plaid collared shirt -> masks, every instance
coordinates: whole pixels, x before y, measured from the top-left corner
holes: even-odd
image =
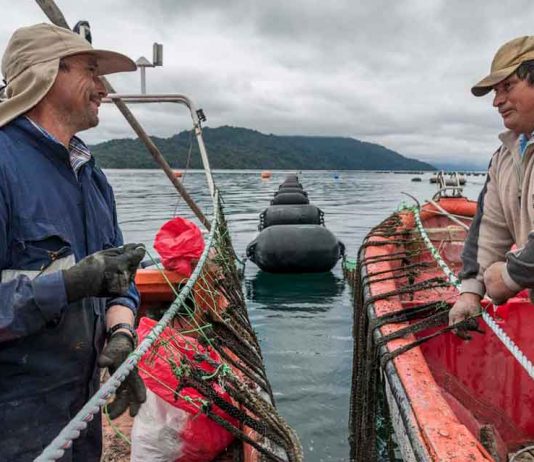
[[[82,140],[75,136],[69,141],[69,158],[71,166],[77,178],[80,167],[91,159],[91,153],[88,147]],[[42,127],[28,117],[26,117],[32,124],[36,128],[46,137],[57,143],[60,143],[55,137]]]

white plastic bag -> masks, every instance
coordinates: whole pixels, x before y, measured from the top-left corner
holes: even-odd
[[[172,406],[151,391],[147,387],[147,400],[143,404],[134,420],[131,436],[132,440],[131,457],[131,462],[173,462],[181,456],[182,450],[182,443],[179,436],[189,420],[190,416],[186,411]]]

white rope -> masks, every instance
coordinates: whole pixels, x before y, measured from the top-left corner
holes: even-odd
[[[505,332],[486,311],[482,310],[482,317],[483,319],[496,336],[525,370],[530,377],[534,380],[534,365],[525,355],[518,346]],[[450,283],[459,290],[460,282],[456,276],[448,266],[430,240],[421,222],[419,209],[414,207],[405,207],[412,211],[418,229],[425,244],[433,257],[444,272]]]
[[[463,216],[455,214],[452,214],[448,212],[445,214],[436,210],[427,210],[428,213],[433,213],[439,215],[445,215],[449,217],[450,216],[457,218],[459,218],[470,221],[474,221],[472,217]]]
[[[176,314],[185,301],[201,273],[210,251],[219,219],[218,193],[217,190],[213,199],[214,209],[214,216],[210,232],[204,250],[194,271],[174,302],[146,337],[113,374],[63,429],[55,439],[47,446],[39,457],[34,462],[46,462],[55,461],[61,458],[68,447],[80,436],[80,432],[87,428],[87,423],[99,412],[101,407],[105,405],[109,397],[113,395],[141,358],[145,354]]]
[[[530,456],[534,455],[534,446],[532,445],[522,449],[514,454],[509,461],[510,462],[515,462],[518,456],[519,456],[528,452]]]

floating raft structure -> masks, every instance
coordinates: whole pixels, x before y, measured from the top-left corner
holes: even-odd
[[[289,175],[275,193],[270,206],[260,214],[259,235],[247,247],[247,257],[260,267],[264,271],[275,273],[310,273],[330,271],[344,253],[344,245],[324,225],[324,214],[319,208],[309,202],[308,194],[303,188],[296,175]]]
[[[448,173],[443,171],[436,173],[430,177],[429,182],[432,184],[436,184],[442,188],[447,187],[455,187],[464,186],[466,183],[466,179],[464,174],[456,172],[452,172]]]

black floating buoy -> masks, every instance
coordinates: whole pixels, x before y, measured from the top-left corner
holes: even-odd
[[[279,194],[271,200],[271,205],[290,204],[309,204],[309,199],[301,192],[285,192]]]
[[[274,193],[275,198],[276,197],[280,194],[287,193],[299,193],[304,195],[307,197],[308,195],[306,191],[301,188],[293,187],[285,187],[281,189],[280,189]]]
[[[275,225],[264,229],[247,247],[247,257],[258,265],[262,270],[275,273],[292,273],[323,272],[330,271],[344,252],[344,247],[329,230],[320,225]]]
[[[290,224],[314,224],[318,225],[323,224],[323,212],[316,206],[309,204],[288,204],[284,205],[273,205],[264,210],[260,215],[260,221],[259,230],[275,225]]]
[[[303,189],[303,187],[301,183],[297,181],[285,181],[279,185],[279,189],[290,188],[298,188]]]

